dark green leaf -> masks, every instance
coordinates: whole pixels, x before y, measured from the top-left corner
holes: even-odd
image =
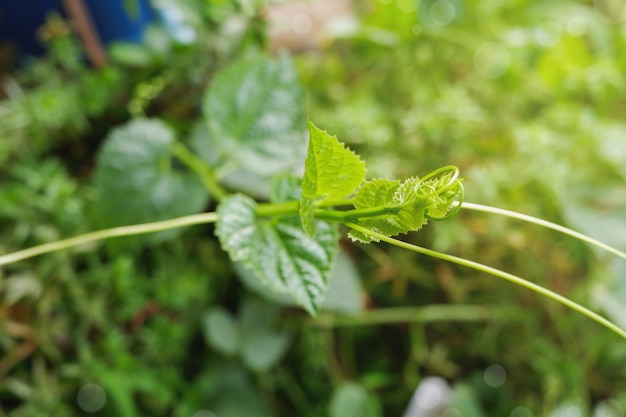
[[[216,76],[204,99],[203,108],[209,135],[214,139],[223,156],[238,163],[242,167],[258,175],[269,176],[283,172],[301,172],[306,152],[306,131],[304,123],[305,115],[302,96],[303,92],[294,67],[287,55],[282,55],[275,60],[265,56],[239,62],[224,70]]]
[[[327,311],[350,312],[359,311],[364,308],[364,295],[360,276],[355,266],[350,258],[340,250],[336,258],[329,276],[329,287],[322,305],[322,310]],[[257,276],[250,270],[243,267],[240,263],[235,263],[235,269],[239,278],[245,287],[256,294],[273,303],[288,306],[298,305],[295,301],[289,294],[272,291],[268,286],[263,284]]]
[[[325,222],[317,222],[318,232],[315,238],[306,235],[297,218],[257,218],[255,212],[256,203],[248,197],[241,195],[235,195],[222,202],[218,208],[218,219],[216,231],[222,246],[229,254],[232,261],[240,261],[264,282],[276,291],[289,293],[300,305],[313,315],[317,314],[328,286],[328,277],[337,248],[337,233],[333,225]]]
[[[98,156],[95,177],[95,183],[99,196],[96,212],[101,226],[110,227],[157,221],[197,213],[207,204],[208,196],[201,183],[194,174],[175,165],[170,149],[175,137],[173,131],[160,120],[141,119],[132,121],[121,127],[114,129],[108,136]],[[157,241],[174,235],[177,231],[172,230],[154,234],[123,239],[126,244],[142,240]]]

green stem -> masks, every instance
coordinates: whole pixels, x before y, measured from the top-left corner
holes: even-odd
[[[346,211],[317,208],[315,211],[315,217],[318,219],[343,223],[347,221],[352,221],[363,218],[385,216],[396,213],[401,209],[403,205],[395,205],[393,206],[381,206],[364,209],[344,210]],[[279,216],[298,215],[298,201],[289,201],[289,202],[270,204],[258,204],[256,210],[256,214],[260,216]]]
[[[176,157],[198,175],[209,193],[212,196],[219,202],[223,201],[228,195],[216,179],[214,172],[205,162],[200,159],[181,143],[179,142],[174,142],[171,146],[171,150]]]
[[[476,262],[424,248],[389,237],[352,223],[346,223],[346,226],[358,231],[369,235],[377,239],[404,249],[468,267],[504,279],[547,297],[568,307],[586,316],[626,339],[626,331],[622,329],[610,321],[585,307],[571,300],[552,291],[517,276]]]
[[[440,321],[477,321],[494,319],[501,316],[501,312],[491,307],[470,305],[430,305],[422,307],[403,307],[368,310],[354,314],[343,314],[323,313],[317,318],[311,321],[311,326],[328,328],[348,326],[366,326],[397,323],[412,323],[419,322],[424,323]]]
[[[69,238],[36,246],[26,249],[0,256],[0,266],[16,262],[33,257],[104,239],[157,232],[174,228],[214,222],[218,219],[216,212],[210,212],[176,218],[163,221],[118,227],[101,230]],[[261,216],[285,216],[298,214],[298,201],[292,201],[278,204],[258,204],[256,213]],[[319,210],[325,213],[332,210]],[[341,211],[331,211],[341,214]],[[222,196],[226,195],[225,191]],[[343,219],[340,214],[339,218]]]
[[[532,223],[551,229],[575,238],[605,250],[621,258],[626,259],[626,253],[593,238],[560,225],[531,216],[507,210],[492,207],[468,202],[463,202],[460,208],[471,210],[491,213],[505,216]]]
[[[0,256],[0,266],[8,264],[44,254],[65,249],[95,241],[116,237],[151,233],[181,227],[215,222],[218,215],[214,212],[210,212],[176,218],[163,221],[111,228],[97,231],[62,240],[36,246],[8,254]]]
[[[353,206],[354,204],[353,199],[331,199],[327,200],[324,200],[320,202],[316,203],[316,207],[320,207],[341,206]]]
[[[449,171],[453,173],[451,177],[448,182],[448,186],[452,184],[457,180],[460,173],[458,167],[450,165],[451,166],[445,166],[437,169],[425,175],[424,177],[420,179],[420,183],[426,182],[428,180],[444,172]]]
[[[335,210],[319,209],[315,210],[315,217],[319,219],[334,221],[343,223],[360,219],[367,218],[392,215],[397,213],[401,209],[401,205],[396,205],[392,206],[381,206],[364,209],[358,209],[342,211]]]

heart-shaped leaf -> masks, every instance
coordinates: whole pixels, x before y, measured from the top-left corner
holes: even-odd
[[[328,286],[328,278],[337,249],[337,232],[334,225],[325,222],[317,221],[318,232],[314,238],[307,235],[302,228],[297,217],[257,218],[255,211],[256,203],[249,197],[242,195],[234,195],[223,201],[218,208],[218,218],[216,232],[222,246],[229,254],[232,261],[241,261],[245,267],[249,268],[265,283],[276,291],[289,293],[296,301],[312,315],[317,315]]]
[[[258,175],[267,177],[282,172],[301,172],[306,152],[306,139],[305,112],[303,104],[303,92],[295,68],[287,55],[282,55],[277,59],[263,56],[238,62],[220,72],[214,79],[204,99],[203,108],[209,136],[213,139],[225,159],[237,162],[239,166]]]

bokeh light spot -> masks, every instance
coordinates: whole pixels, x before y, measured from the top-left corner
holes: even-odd
[[[566,30],[569,35],[577,37],[585,34],[587,29],[587,24],[585,20],[581,18],[575,17],[570,19],[569,19],[566,25]]]
[[[544,22],[538,26],[535,30],[535,39],[540,46],[547,47],[551,47],[556,45],[560,42],[562,33],[562,28],[560,24],[555,22]]]
[[[430,8],[430,15],[431,19],[434,23],[438,25],[443,26],[447,25],[453,21],[456,15],[456,10],[454,6],[450,1],[444,0],[438,0],[432,4]]]
[[[423,31],[423,29],[421,25],[414,25],[411,30],[414,35],[418,35],[422,33]]]
[[[505,370],[502,366],[498,365],[489,365],[484,372],[483,376],[486,384],[492,387],[500,387],[505,383],[507,378],[507,374]]]
[[[480,76],[490,79],[495,79],[501,77],[509,68],[511,61],[511,55],[507,48],[499,44],[489,42],[483,44],[475,51],[473,63],[476,70]]]
[[[568,417],[582,417],[582,413],[580,409],[576,406],[570,406],[566,408],[565,412],[565,416]]]
[[[297,14],[292,18],[291,25],[293,31],[299,34],[306,34],[311,30],[312,26],[312,21],[310,17],[306,14],[301,13]]]
[[[99,412],[106,404],[106,394],[103,388],[99,385],[91,383],[85,385],[80,388],[77,394],[77,403],[82,410],[91,413]]]
[[[624,417],[625,413],[624,408],[621,403],[616,400],[611,399],[605,400],[599,403],[594,410],[593,417]]]
[[[425,410],[431,410],[437,407],[442,402],[443,396],[440,385],[436,383],[425,383],[420,386],[414,399],[415,402],[418,407]]]

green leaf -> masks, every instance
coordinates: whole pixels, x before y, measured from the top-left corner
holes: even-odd
[[[250,369],[259,372],[267,371],[279,361],[287,350],[291,339],[289,332],[277,329],[277,323],[281,310],[278,306],[257,300],[248,299],[243,302],[238,320],[222,307],[214,307],[205,314],[203,325],[204,336],[208,344],[217,351],[227,356],[239,355]]]
[[[356,154],[339,141],[335,136],[331,136],[325,131],[321,130],[309,121],[309,127],[310,137],[305,165],[305,169],[302,184],[302,197],[300,201],[300,215],[303,227],[309,236],[315,234],[314,211],[316,202],[331,199],[339,199],[347,197],[352,194],[359,185],[365,180],[365,165]]]
[[[154,65],[155,61],[154,57],[150,50],[146,46],[128,42],[116,42],[111,45],[109,49],[109,54],[112,60],[121,65],[137,68],[147,68],[151,65]]]
[[[352,260],[343,252],[339,251],[333,264],[333,267],[329,276],[329,287],[322,305],[322,311],[353,312],[364,310],[365,299],[360,276],[358,271]],[[250,291],[275,304],[287,306],[293,306],[297,304],[289,294],[275,292],[261,282],[259,278],[250,270],[245,268],[239,263],[234,264],[237,275],[244,286]]]
[[[209,135],[218,147],[221,155],[225,160],[234,161],[240,166],[253,173],[266,177],[285,172],[300,173],[306,153],[306,141],[305,112],[303,104],[303,91],[293,64],[287,55],[282,55],[277,60],[264,56],[238,62],[219,73],[214,79],[203,101],[203,109]]]
[[[118,369],[106,366],[104,362],[88,359],[84,365],[96,378],[103,387],[110,398],[117,415],[121,417],[134,417],[138,416],[136,404],[133,398],[135,386],[130,380],[123,377]]]
[[[365,307],[365,293],[362,286],[360,274],[351,258],[342,251],[340,251],[334,263],[329,280],[329,290],[322,306],[323,311],[333,311],[345,313],[352,313],[362,311]]]
[[[292,201],[297,201],[301,196],[302,189],[301,188],[301,179],[288,174],[273,177],[270,187],[270,201],[273,203],[282,203]]]
[[[426,223],[425,212],[428,200],[418,195],[415,190],[419,183],[417,178],[410,178],[402,182],[383,179],[376,179],[366,182],[358,189],[353,201],[355,209],[366,209],[380,207],[387,207],[396,209],[388,214],[375,217],[363,218],[356,221],[359,225],[388,236],[419,230]],[[353,230],[348,234],[351,239],[367,243],[374,239],[368,235]]]
[[[262,372],[267,371],[275,365],[285,354],[291,340],[291,336],[288,332],[277,329],[277,322],[281,309],[275,305],[256,300],[246,300],[242,307],[241,315],[242,337],[242,357],[248,367],[258,372]]]
[[[317,314],[328,286],[328,277],[337,249],[337,234],[334,225],[320,221],[316,224],[318,232],[315,238],[306,235],[297,218],[257,218],[255,213],[256,203],[249,197],[242,195],[234,195],[223,201],[217,209],[218,217],[216,232],[222,246],[229,254],[232,261],[240,261],[264,282],[276,291],[289,293],[296,301],[312,315]]]
[[[208,407],[207,412],[197,412],[198,408],[194,409],[190,414],[183,415],[203,414],[232,417],[268,417],[272,415],[259,395],[257,387],[252,383],[249,372],[240,365],[231,361],[217,360],[209,360],[206,368],[198,379],[203,378],[206,383],[199,387],[198,380],[194,381],[194,390],[187,390],[196,392],[194,399],[196,404]]]
[[[329,415],[332,417],[366,417],[371,415],[369,400],[369,395],[363,386],[357,383],[349,382],[341,385],[334,391],[329,408]]]
[[[449,186],[452,174],[448,173],[435,179],[430,179],[423,182],[415,189],[418,197],[428,201],[425,212],[426,219],[442,219],[446,217],[451,210],[452,206],[462,189],[461,180],[455,181],[453,186]]]
[[[453,386],[452,398],[451,401],[453,407],[457,409],[463,416],[474,417],[485,417],[486,415],[474,390],[471,386],[465,383],[458,383]]]
[[[96,213],[99,222],[102,227],[111,227],[163,220],[200,212],[207,203],[208,195],[196,175],[189,171],[178,167],[174,163],[170,147],[175,139],[174,132],[163,122],[153,119],[138,119],[115,129],[108,135],[102,148],[98,155],[95,176],[95,183],[99,196]],[[111,242],[116,246],[127,246],[146,241],[160,241],[175,235],[178,230],[170,230],[158,233],[115,240]]]
[[[207,343],[217,351],[223,354],[231,356],[236,354],[240,350],[241,342],[241,330],[237,321],[228,311],[220,307],[215,307],[206,312],[203,322],[203,332]]]
[[[329,287],[322,306],[322,310],[339,311],[355,311],[362,310],[364,302],[362,288],[359,274],[350,258],[339,250],[329,276]],[[235,269],[239,278],[248,289],[260,295],[265,299],[281,305],[297,305],[289,294],[275,292],[261,282],[254,272],[242,267],[240,263],[235,263]],[[277,203],[299,200],[301,193],[301,179],[288,175],[274,177],[271,187],[270,202]]]

